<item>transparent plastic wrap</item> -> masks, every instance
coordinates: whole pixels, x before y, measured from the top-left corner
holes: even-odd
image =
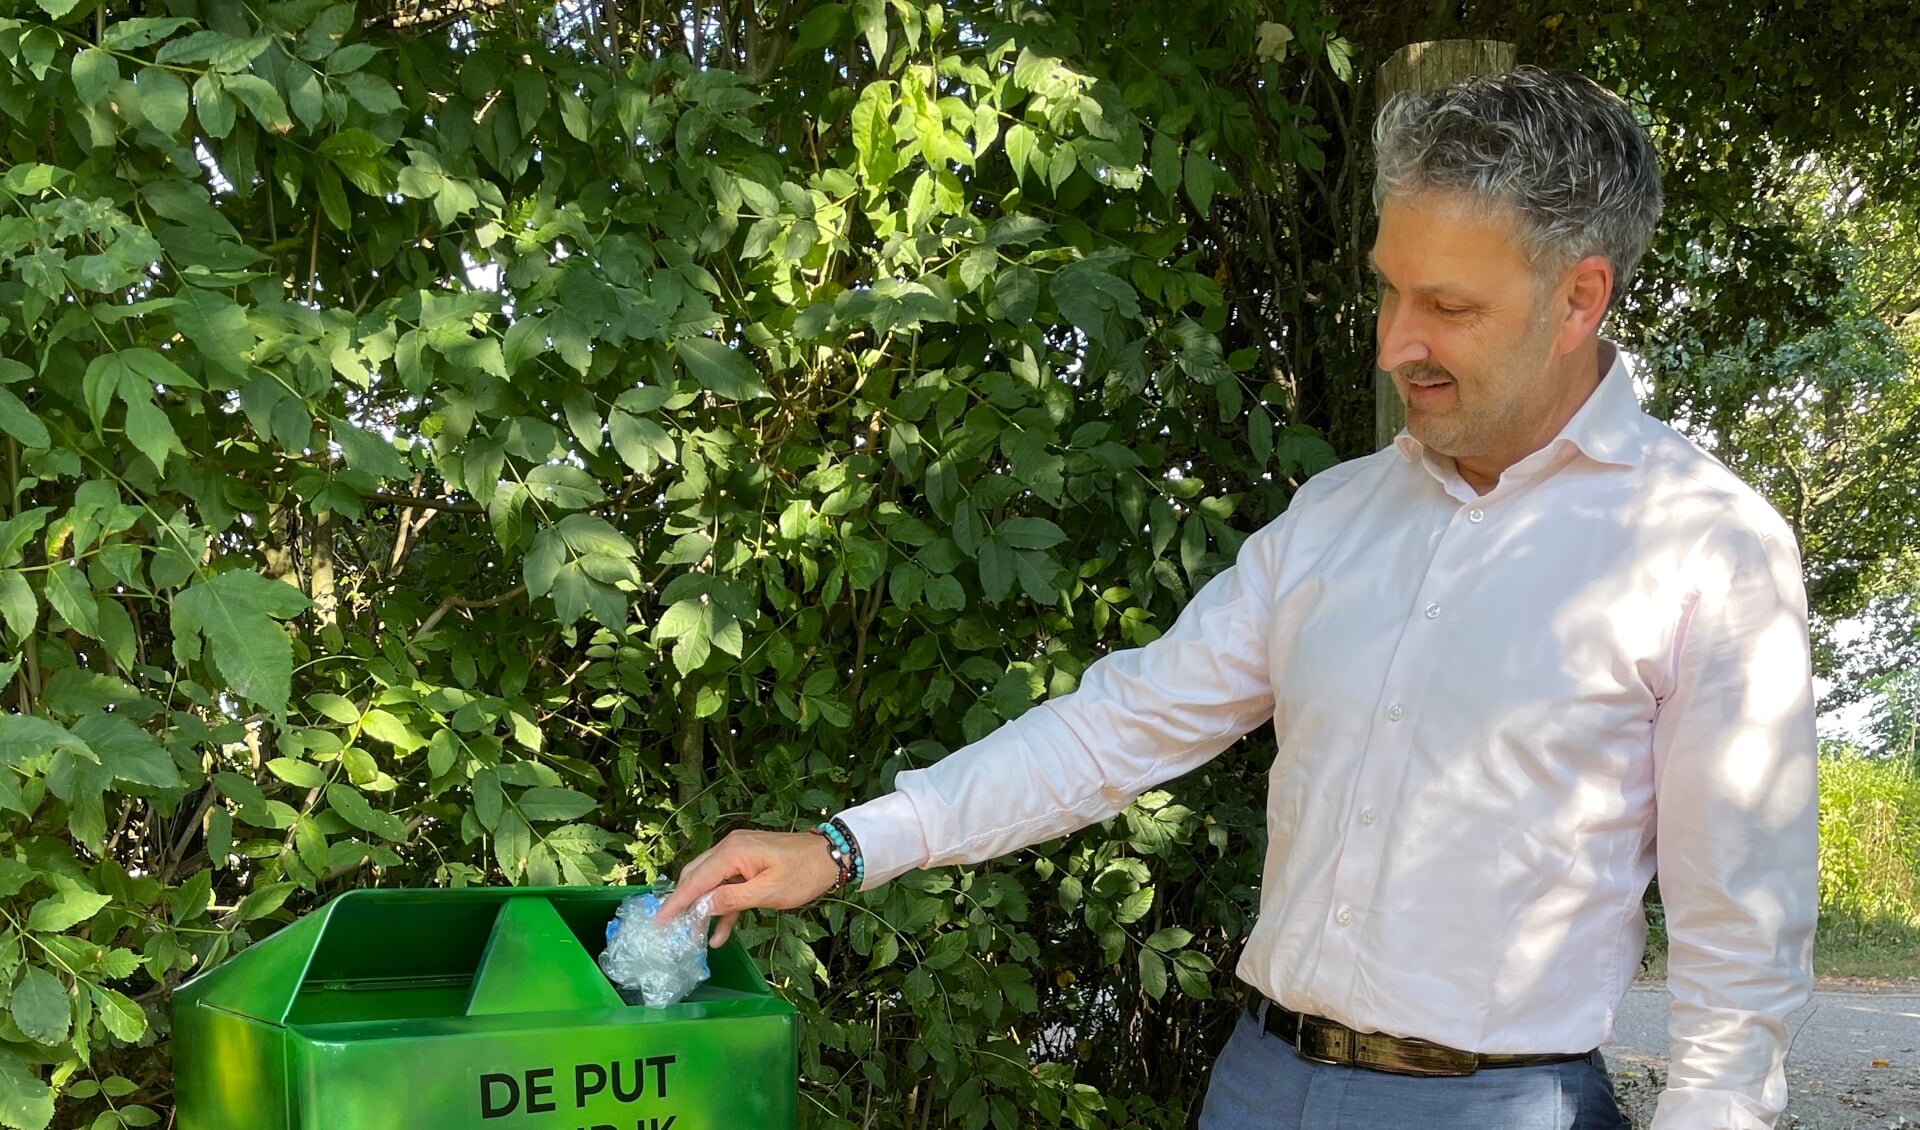
[[[607,945],[597,962],[626,1001],[660,1009],[681,1001],[709,977],[707,927],[712,911],[711,896],[703,897],[690,908],[668,921],[656,922],[654,916],[671,888],[644,893],[622,900],[607,927]]]

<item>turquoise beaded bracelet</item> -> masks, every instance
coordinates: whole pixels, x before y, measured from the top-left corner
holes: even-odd
[[[841,833],[854,868],[854,884],[856,888],[863,887],[866,878],[864,855],[850,828],[839,817],[829,820],[829,824]]]
[[[837,864],[844,869],[842,881],[837,887],[851,886],[857,889],[864,885],[865,875],[864,857],[850,831],[843,822],[836,818],[818,825],[812,830],[826,839]]]
[[[825,841],[828,852],[836,868],[836,879],[828,893],[840,890],[848,886],[853,880],[853,869],[845,853],[833,837],[827,835],[823,829],[826,827],[822,825],[809,829],[811,833],[820,836]]]

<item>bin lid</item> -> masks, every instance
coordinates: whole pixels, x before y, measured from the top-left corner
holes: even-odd
[[[426,1023],[439,1032],[467,1017],[487,1028],[506,1015],[632,1011],[594,961],[606,924],[620,901],[645,888],[534,888],[372,889],[345,893],[296,922],[180,986],[174,993],[175,1007],[205,1005],[285,1028],[373,1021]],[[787,1012],[792,1007],[777,1000],[737,938],[709,955],[713,987],[723,999],[702,1009],[764,1014],[767,1004]]]

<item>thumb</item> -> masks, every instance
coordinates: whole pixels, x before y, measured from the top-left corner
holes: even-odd
[[[720,917],[717,921],[717,925],[709,941],[710,948],[718,948],[725,943],[740,916],[737,911]]]
[[[758,868],[732,836],[728,839],[700,854],[680,871],[675,889],[662,904],[655,918],[664,919],[682,913],[715,888],[731,879],[747,876]]]
[[[654,920],[663,922],[670,920],[681,913],[704,892],[696,892],[683,883],[670,892],[655,911]]]

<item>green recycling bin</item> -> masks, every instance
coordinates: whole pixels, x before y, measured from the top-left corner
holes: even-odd
[[[711,979],[680,1004],[661,1009],[627,1004],[596,964],[613,911],[636,887],[352,891],[182,986],[173,995],[177,1128],[183,1130],[791,1130],[797,1119],[797,1021],[794,1007],[776,997],[737,939],[710,953]]]

